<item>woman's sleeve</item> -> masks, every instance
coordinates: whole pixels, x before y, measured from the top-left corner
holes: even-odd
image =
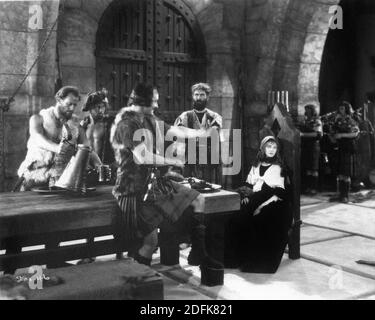
[[[265,177],[265,183],[269,185],[271,188],[275,188],[277,187],[285,189],[285,179],[281,174],[282,169],[281,168],[279,165],[274,165],[265,173],[267,174]]]
[[[247,184],[254,185],[255,183],[254,178],[254,174],[255,172],[254,167],[251,167],[250,171],[247,177],[246,182]]]
[[[262,187],[262,192],[264,192],[269,195],[275,195],[281,199],[285,200],[286,198],[286,191],[284,188],[278,187],[271,188],[268,184],[264,183]]]

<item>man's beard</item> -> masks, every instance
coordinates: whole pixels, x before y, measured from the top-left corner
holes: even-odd
[[[193,101],[193,108],[197,110],[198,111],[202,111],[206,108],[207,104],[207,100],[196,100],[198,101]]]
[[[104,119],[104,115],[101,113],[98,114],[94,116],[93,117],[94,122],[99,122],[103,120]]]
[[[73,115],[73,113],[71,113],[67,112],[69,113],[64,113],[64,117],[67,121],[71,119]]]

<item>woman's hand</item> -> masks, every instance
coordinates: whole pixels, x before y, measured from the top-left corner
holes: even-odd
[[[241,204],[248,204],[249,203],[249,199],[250,198],[246,197],[245,198],[241,200]]]

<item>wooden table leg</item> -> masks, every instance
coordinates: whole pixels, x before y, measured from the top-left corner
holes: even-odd
[[[170,265],[175,265],[179,264],[179,256],[180,252],[179,247],[178,234],[175,232],[168,232],[162,229],[160,230],[159,236],[160,258],[160,263],[163,265],[172,266]]]
[[[230,217],[230,213],[225,214],[218,214],[205,216],[206,232],[206,245],[209,256],[213,258],[219,262],[224,263],[225,231],[225,226]]]

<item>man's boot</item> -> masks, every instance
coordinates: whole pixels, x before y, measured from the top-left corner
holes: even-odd
[[[318,176],[311,176],[310,179],[310,193],[311,195],[315,195],[317,194],[318,186]]]
[[[191,230],[191,241],[192,245],[191,250],[188,257],[188,264],[195,266],[203,266],[215,269],[223,269],[223,264],[222,264],[214,259],[209,257],[208,252],[207,254],[205,239],[206,229],[202,222],[201,223],[203,216],[200,212],[199,214],[195,213],[193,216]]]
[[[339,180],[339,193],[340,199],[339,197],[340,202],[344,203],[348,203],[349,201],[349,197],[350,181]]]

